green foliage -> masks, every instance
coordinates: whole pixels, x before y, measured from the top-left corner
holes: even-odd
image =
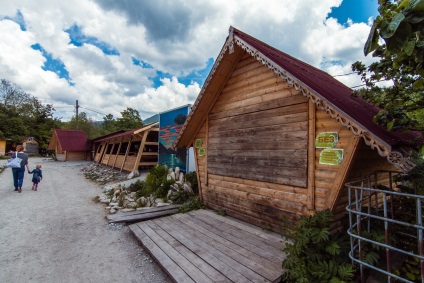
[[[183,203],[179,209],[179,213],[185,213],[194,210],[196,210],[204,208],[203,204],[201,202],[199,197],[196,197],[189,199],[187,202]]]
[[[189,173],[187,173],[185,177],[186,178],[186,182],[190,183],[194,192],[197,192],[198,190],[198,186],[197,175],[195,171]]]
[[[6,138],[17,144],[21,143],[28,137],[34,137],[38,143],[40,152],[46,151],[54,128],[60,128],[61,122],[53,117],[54,108],[51,104],[44,105],[36,98],[31,96],[23,91],[20,86],[3,79],[0,82],[0,138]]]
[[[345,233],[337,233],[331,234],[329,227],[333,221],[333,217],[329,210],[316,212],[315,216],[304,217],[300,219],[296,226],[292,227],[292,222],[288,223],[284,235],[289,241],[283,250],[287,256],[283,263],[283,267],[285,271],[283,275],[283,282],[296,282],[300,283],[317,282],[332,282],[336,283],[347,282],[353,282],[354,271],[348,257],[349,243],[349,239]]]
[[[171,185],[172,185],[176,182],[173,180],[167,180],[168,168],[165,166],[158,165],[151,169],[149,173],[146,177],[145,181],[138,181],[132,184],[129,189],[137,192],[137,198],[143,196],[147,197],[148,196],[153,195],[157,197],[162,198],[166,197]]]
[[[142,119],[141,119],[138,111],[132,108],[128,107],[127,108],[127,109],[122,111],[121,113],[121,117],[116,120],[116,125],[118,129],[123,129],[127,130],[139,128],[143,126]]]
[[[135,181],[137,182],[132,183],[128,186],[128,190],[132,192],[136,192],[143,189],[145,182],[140,180]]]
[[[101,126],[99,125],[90,117],[84,112],[80,112],[77,120],[77,116],[73,116],[70,121],[63,124],[63,128],[68,129],[74,129],[83,130],[86,134],[87,138],[91,139],[101,135]]]
[[[177,204],[182,204],[191,198],[194,195],[191,193],[189,193],[183,189],[183,185],[182,187],[179,183],[177,186],[177,190],[173,190],[173,192],[172,197],[170,197],[173,202]]]
[[[404,278],[405,278],[413,282],[421,282],[420,266],[420,262],[418,258],[416,257],[412,258],[408,257],[399,268],[395,269],[393,273],[398,276]]]
[[[375,118],[375,122],[385,125],[388,130],[402,129],[424,131],[424,80],[424,13],[423,8],[424,0],[405,0],[401,1],[379,0],[379,15],[375,20],[364,48],[365,55],[372,52],[372,56],[380,59],[367,67],[360,62],[353,63],[352,69],[358,73],[367,88],[356,91],[355,95],[360,95],[382,109]],[[375,84],[382,80],[392,82],[392,86],[386,87],[380,87]],[[379,39],[383,40],[384,44],[379,45]]]

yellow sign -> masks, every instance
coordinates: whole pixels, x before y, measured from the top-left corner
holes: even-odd
[[[323,149],[320,153],[319,164],[332,165],[337,165],[341,163],[343,159],[343,149],[335,148],[325,148],[327,149]]]
[[[202,147],[198,149],[198,156],[205,156],[206,154],[206,148]]]
[[[333,148],[338,142],[338,133],[336,132],[326,132],[322,133],[319,133],[316,138],[315,143],[315,147],[318,148]]]
[[[195,144],[195,148],[200,148],[201,147],[203,142],[202,139],[196,139]]]

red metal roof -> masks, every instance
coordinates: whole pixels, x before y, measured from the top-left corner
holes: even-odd
[[[412,146],[424,143],[424,138],[419,132],[389,131],[384,127],[373,122],[373,117],[378,113],[379,109],[361,98],[351,98],[352,90],[325,72],[295,58],[270,46],[263,42],[234,28],[232,33],[260,52],[318,94],[323,98],[366,129],[373,134],[391,146],[400,146],[405,145]]]
[[[63,151],[84,151],[89,150],[87,137],[84,131],[80,130],[55,129],[55,132],[59,143]]]

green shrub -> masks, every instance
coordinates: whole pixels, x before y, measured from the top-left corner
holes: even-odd
[[[137,181],[133,183],[128,186],[128,190],[132,192],[136,192],[143,189],[145,182],[143,181],[137,180]]]
[[[204,208],[203,204],[201,202],[199,197],[194,197],[192,198],[184,203],[183,203],[179,209],[179,213],[185,213],[194,210],[196,210]]]
[[[190,183],[194,192],[197,193],[198,189],[198,186],[197,175],[195,171],[191,172],[186,174],[186,181]]]
[[[168,171],[167,167],[158,165],[153,168],[150,171],[145,180],[145,184],[143,187],[143,191],[145,195],[145,196],[149,196],[151,194],[155,194],[155,192],[159,189],[163,182],[165,182]]]
[[[353,282],[354,272],[348,256],[349,246],[349,238],[346,232],[331,234],[329,228],[333,221],[333,216],[329,210],[316,212],[315,216],[304,217],[291,229],[292,221],[287,226],[286,233],[283,234],[289,241],[283,250],[287,256],[283,263],[283,268],[285,272],[283,275],[283,282],[311,283],[322,282],[342,283],[343,282]]]

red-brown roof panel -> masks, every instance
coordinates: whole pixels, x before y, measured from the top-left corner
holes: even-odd
[[[59,129],[55,129],[56,134],[59,142],[63,151],[84,151],[89,150],[87,139],[85,132],[81,130],[71,130]]]
[[[330,103],[370,132],[391,146],[404,146],[402,145],[412,146],[424,143],[424,138],[419,132],[387,131],[385,127],[379,125],[373,122],[373,118],[379,111],[379,109],[361,98],[353,98],[351,95],[353,91],[349,88],[325,72],[295,58],[270,46],[265,43],[246,34],[236,29],[233,29],[234,36],[236,36],[257,50],[318,94],[325,100]]]

